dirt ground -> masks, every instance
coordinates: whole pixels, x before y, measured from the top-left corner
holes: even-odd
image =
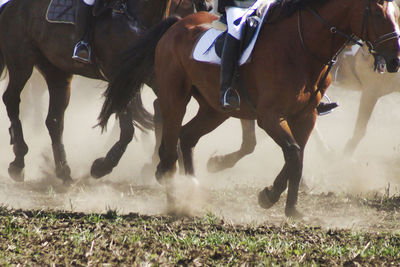
[[[44,95],[36,99],[22,98],[22,116],[25,138],[30,150],[26,158],[25,183],[16,183],[8,177],[7,168],[13,156],[8,133],[9,122],[3,104],[0,105],[0,145],[2,153],[0,159],[0,204],[17,209],[55,209],[79,212],[103,212],[109,209],[117,210],[120,215],[134,212],[147,215],[165,215],[166,206],[164,189],[156,183],[154,177],[144,177],[141,173],[142,166],[150,160],[154,144],[153,133],[144,134],[137,130],[136,136],[119,164],[111,174],[99,180],[89,178],[89,172],[92,161],[105,154],[117,137],[110,122],[109,131],[102,135],[99,128],[93,128],[102,102],[101,95],[105,85],[97,81],[80,78],[74,80],[70,105],[66,112],[64,142],[73,177],[77,182],[70,188],[64,188],[54,175],[51,143],[44,123],[48,102],[47,92],[41,93],[39,88],[29,89],[36,95]],[[359,104],[360,92],[333,86],[328,91],[330,98],[340,103],[340,107],[331,114],[318,118],[318,128],[332,151],[324,151],[312,136],[306,149],[303,177],[308,189],[300,194],[298,206],[305,216],[303,221],[308,225],[330,228],[358,229],[369,231],[399,231],[400,217],[397,207],[387,211],[367,205],[369,197],[375,195],[397,196],[400,192],[400,115],[398,107],[400,95],[393,94],[380,99],[370,121],[367,134],[360,144],[353,158],[343,155],[343,149],[353,130]],[[230,119],[215,131],[199,141],[194,154],[196,171],[200,186],[195,193],[187,194],[187,179],[177,175],[178,188],[182,188],[181,193],[182,206],[194,216],[203,216],[210,213],[224,220],[235,224],[278,225],[286,221],[284,210],[286,195],[270,210],[264,210],[257,205],[257,194],[262,188],[271,184],[283,165],[283,157],[280,149],[262,130],[257,129],[258,144],[255,152],[238,163],[234,168],[213,174],[207,173],[206,162],[211,155],[231,152],[240,147],[241,137],[240,122],[236,119]],[[143,97],[148,109],[152,111],[153,93],[145,87]],[[192,102],[186,120],[196,112],[196,104]],[[36,108],[29,101],[39,104]],[[0,88],[5,86],[3,81]]]

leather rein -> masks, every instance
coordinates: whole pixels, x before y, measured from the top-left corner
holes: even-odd
[[[320,91],[322,95],[322,90],[323,84],[328,76],[331,69],[336,62],[339,55],[347,45],[351,43],[358,45],[362,47],[364,45],[359,41],[363,36],[365,31],[366,35],[365,42],[371,54],[376,54],[375,46],[376,48],[383,43],[390,40],[400,38],[399,33],[395,31],[390,33],[384,34],[380,36],[373,42],[368,41],[369,39],[368,31],[366,30],[368,25],[368,18],[370,14],[370,6],[371,0],[366,0],[366,7],[364,11],[361,32],[361,38],[359,38],[354,34],[349,35],[338,29],[334,26],[329,23],[324,19],[314,10],[308,7],[307,10],[314,16],[323,24],[328,28],[332,35],[331,42],[331,48],[333,56],[327,63],[309,50],[305,44],[303,35],[301,19],[301,9],[299,9],[298,14],[298,30],[299,36],[303,49],[315,59],[321,62],[328,67],[323,76],[320,80],[317,86],[317,90],[314,92],[313,97],[315,97]],[[333,47],[334,41],[336,35],[339,35],[347,39],[343,46],[336,52],[333,51]],[[392,2],[392,0],[383,0],[388,2]]]

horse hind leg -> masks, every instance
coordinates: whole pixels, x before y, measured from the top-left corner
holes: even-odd
[[[73,181],[71,177],[71,171],[67,161],[63,141],[64,119],[65,111],[69,103],[70,95],[70,86],[72,75],[64,72],[49,64],[45,66],[40,66],[40,69],[44,75],[49,91],[50,100],[49,105],[48,114],[46,119],[46,123],[51,139],[56,172],[56,176],[62,180],[67,185],[71,184]]]
[[[134,127],[132,121],[132,113],[129,107],[125,111],[118,114],[120,129],[120,138],[113,146],[110,150],[105,157],[97,159],[93,162],[91,169],[91,173],[92,177],[96,178],[100,178],[107,174],[111,173],[112,169],[117,166],[128,145],[133,138],[134,132]]]
[[[158,153],[161,142],[162,136],[162,118],[160,109],[158,101],[158,99],[157,99],[153,101],[154,113],[154,118],[153,116],[154,122],[154,123],[155,144],[151,161],[150,163],[146,163],[143,167],[141,171],[142,178],[143,177],[154,177],[154,172],[155,174],[156,167],[159,162],[159,157]]]
[[[203,101],[198,100],[200,106],[197,114],[192,120],[182,127],[180,138],[180,147],[182,154],[182,158],[185,171],[185,175],[194,176],[193,154],[193,149],[201,137],[214,130],[225,121],[228,117],[226,114],[216,111]]]
[[[253,153],[255,149],[256,145],[255,126],[255,120],[247,120],[241,119],[242,133],[242,142],[241,146],[239,150],[225,155],[220,155],[214,156],[209,159],[207,163],[207,170],[212,173],[221,171],[225,169],[233,167],[237,162],[247,155]]]
[[[20,98],[21,93],[25,85],[32,73],[33,68],[33,64],[24,63],[17,68],[9,68],[9,83],[3,95],[3,101],[6,107],[7,113],[11,123],[9,130],[11,141],[11,145],[13,145],[13,150],[16,158],[9,165],[8,172],[11,178],[19,182],[24,181],[24,173],[23,171],[25,166],[24,159],[25,156],[28,152],[28,147],[24,139],[23,134],[22,125],[19,116],[20,111],[19,108],[21,99]]]

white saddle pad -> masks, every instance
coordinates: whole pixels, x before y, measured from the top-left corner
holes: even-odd
[[[11,0],[0,0],[0,10],[1,8],[4,4],[5,4]]]
[[[223,31],[212,28],[203,33],[196,44],[193,53],[193,57],[196,61],[205,62],[221,65],[221,61],[220,57],[216,54],[215,47],[215,41],[219,35],[223,33]],[[248,46],[243,52],[241,57],[239,61],[239,66],[247,62],[248,62],[255,44],[264,19],[270,6],[271,2],[268,2],[265,9],[263,11],[261,18],[256,18],[259,20],[259,24],[255,34],[253,38]],[[252,11],[256,10],[266,0],[258,0],[248,9],[240,8],[240,12],[235,12],[236,18],[228,19],[228,21],[234,21],[242,17],[241,21],[239,25],[234,25],[236,27],[243,27],[245,24],[247,18],[253,13]],[[228,25],[228,28],[233,26],[233,25]]]

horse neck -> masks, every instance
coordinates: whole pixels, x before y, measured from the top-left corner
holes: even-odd
[[[170,0],[139,0],[141,1],[133,0],[129,0],[132,4],[130,5],[132,11],[136,16],[141,24],[148,28],[153,26],[162,20],[165,16],[167,10],[171,2]]]
[[[309,53],[312,53],[314,58],[317,57],[326,63],[336,55],[336,54],[348,39],[338,34],[333,34],[328,26],[321,22],[317,17],[313,15],[306,9],[301,11],[302,15],[301,20],[304,43],[309,51]],[[358,1],[352,0],[353,1],[343,0],[331,0],[326,3],[317,7],[309,6],[314,10],[328,23],[349,36],[352,34],[351,29],[351,24],[352,16],[350,15],[352,8],[353,10],[352,4]],[[298,16],[297,12],[294,16]]]

